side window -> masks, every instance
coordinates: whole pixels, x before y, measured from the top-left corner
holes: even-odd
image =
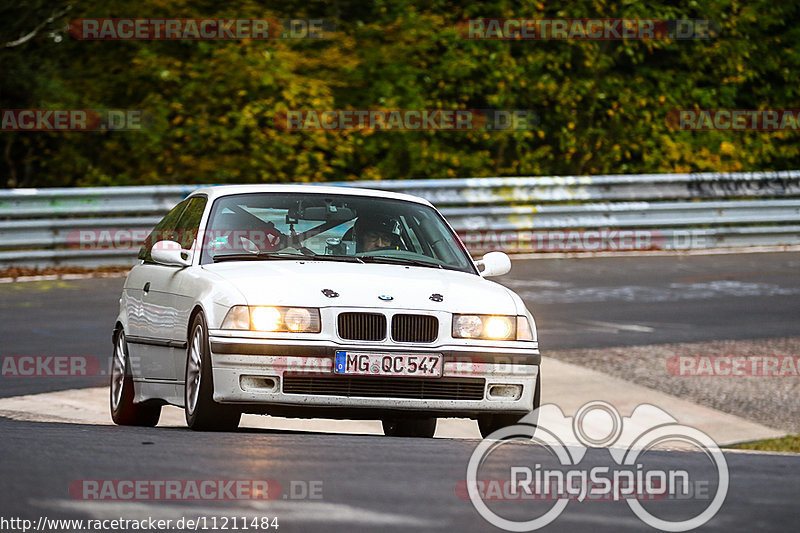
[[[177,234],[176,239],[181,245],[182,249],[190,249],[198,235],[199,227],[207,202],[207,198],[202,196],[192,198],[182,214],[176,225]]]
[[[138,258],[147,262],[152,262],[150,253],[154,244],[159,241],[164,240],[176,240],[175,232],[178,220],[186,207],[189,203],[190,199],[185,199],[178,204],[158,223],[150,234],[146,239],[143,246],[140,250]]]

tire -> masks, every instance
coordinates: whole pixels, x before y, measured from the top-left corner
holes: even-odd
[[[517,424],[521,418],[531,413],[524,413],[520,414],[516,413],[507,414],[501,413],[495,413],[491,414],[478,416],[478,424],[482,438],[486,438],[499,429]],[[541,382],[540,377],[541,371],[537,375],[536,386],[534,394],[533,404],[534,410],[539,409],[541,402]],[[526,423],[531,425],[536,426],[538,422],[538,411],[536,411],[536,420],[526,421]]]
[[[436,430],[437,418],[400,418],[398,419],[386,419],[382,420],[383,429],[386,436],[399,437],[407,437],[432,438]]]
[[[122,425],[153,427],[157,425],[161,412],[161,405],[156,404],[134,403],[134,385],[131,373],[129,356],[124,331],[120,329],[114,335],[114,347],[110,383],[110,408],[112,419],[115,424]]]
[[[216,403],[213,399],[213,378],[207,328],[205,320],[202,314],[198,314],[193,320],[188,341],[185,376],[184,397],[184,407],[186,422],[190,429],[201,431],[229,431],[238,428],[241,416],[241,412],[237,408]]]

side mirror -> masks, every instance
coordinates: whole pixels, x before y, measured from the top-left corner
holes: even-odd
[[[151,250],[151,259],[155,262],[163,265],[185,267],[190,265],[192,260],[192,255],[191,251],[181,249],[180,244],[173,241],[158,241]]]
[[[483,277],[499,276],[508,273],[511,269],[511,261],[507,254],[502,252],[494,251],[486,254],[477,262],[478,268],[483,267],[480,274]]]

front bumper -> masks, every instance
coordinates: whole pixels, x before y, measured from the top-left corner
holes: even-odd
[[[380,346],[355,343],[343,344],[327,341],[259,339],[219,336],[210,331],[211,356],[214,382],[214,400],[220,403],[243,405],[243,411],[275,413],[284,416],[322,416],[355,418],[383,413],[424,412],[432,416],[476,416],[482,413],[511,412],[525,413],[533,409],[534,396],[541,358],[537,347],[502,347],[441,345],[433,347],[405,346]],[[334,353],[338,350],[366,351],[377,353],[442,354],[443,370],[441,378],[379,377],[350,377],[333,374]]]

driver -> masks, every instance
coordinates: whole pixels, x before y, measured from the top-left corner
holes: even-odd
[[[397,249],[397,235],[395,232],[396,224],[391,218],[383,216],[371,214],[360,216],[357,220],[353,228],[356,245],[356,252],[367,252],[386,249]]]

